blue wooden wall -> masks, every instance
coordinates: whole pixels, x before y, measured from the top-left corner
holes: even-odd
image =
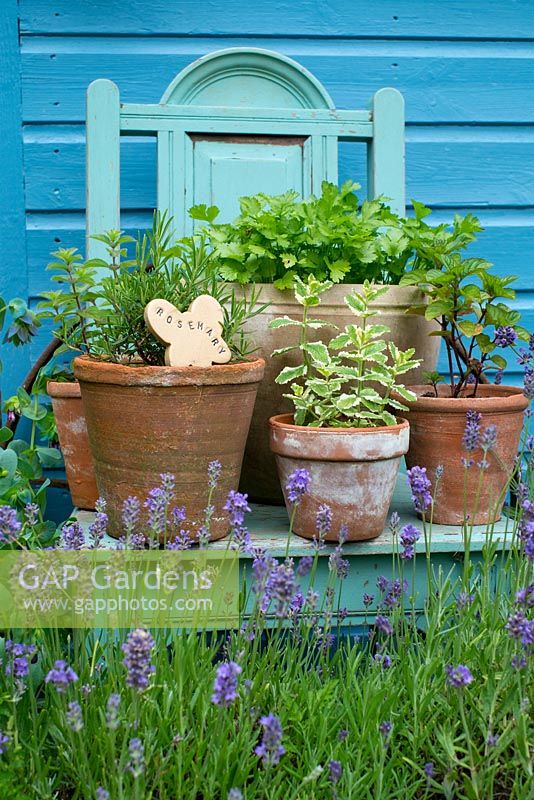
[[[477,212],[486,228],[476,249],[503,271],[520,275],[518,305],[526,312],[526,325],[533,329],[534,259],[534,0],[296,0],[273,0],[267,3],[239,0],[18,0],[1,0],[0,127],[4,179],[0,183],[0,223],[4,248],[0,285],[33,298],[47,285],[46,265],[50,251],[60,245],[82,245],[84,221],[84,93],[89,82],[100,76],[117,81],[124,101],[156,102],[175,74],[200,55],[228,46],[259,46],[276,50],[298,60],[323,82],[339,108],[364,108],[373,92],[385,84],[396,87],[405,95],[407,119],[407,194],[433,207],[436,221],[449,220],[455,212]],[[123,223],[128,229],[146,225],[155,202],[155,145],[146,139],[130,139],[123,143],[122,191]],[[341,152],[340,179],[351,177],[364,182],[364,150],[346,145]],[[23,366],[19,358],[10,367],[19,373]]]

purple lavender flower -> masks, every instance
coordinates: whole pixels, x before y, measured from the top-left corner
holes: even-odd
[[[0,542],[7,541],[16,541],[18,535],[22,527],[21,523],[18,520],[16,511],[11,507],[3,504],[0,508]]]
[[[82,731],[84,726],[83,721],[81,705],[76,701],[71,701],[68,705],[66,713],[66,722],[73,732],[78,733]]]
[[[505,372],[501,369],[500,369],[495,372],[494,380],[494,384],[497,385],[501,385],[504,373]]]
[[[108,699],[106,709],[106,725],[109,730],[116,730],[119,726],[119,710],[121,698],[118,693],[112,693]]]
[[[340,729],[338,733],[338,737],[337,737],[340,742],[342,742],[346,740],[348,736],[348,730],[344,729]]]
[[[279,563],[275,561],[275,565],[272,569],[267,580],[264,596],[261,606],[264,613],[272,600],[276,604],[275,613],[278,618],[282,618],[286,615],[292,601],[295,589],[295,575],[292,565],[288,563]]]
[[[515,596],[515,604],[520,606],[524,606],[528,608],[534,607],[534,584],[530,584],[529,586],[518,591]]]
[[[413,558],[415,554],[415,550],[414,546],[421,536],[420,531],[415,526],[408,524],[401,529],[400,536],[400,540],[403,550],[400,555],[401,559],[409,560]]]
[[[154,640],[149,632],[143,629],[135,629],[129,633],[126,641],[122,646],[122,650],[125,656],[122,662],[128,671],[126,679],[126,685],[138,691],[142,691],[148,687],[151,674],[156,670],[151,663],[151,654],[155,644]]]
[[[455,688],[462,688],[473,682],[473,677],[468,667],[461,664],[455,667],[451,665],[447,665],[446,669],[447,677],[447,684]]]
[[[497,434],[497,430],[495,425],[489,425],[484,431],[481,438],[480,443],[481,448],[486,452],[494,449],[496,444]]]
[[[389,737],[393,729],[393,725],[390,721],[386,720],[381,722],[379,726],[379,730],[386,741]]]
[[[237,788],[231,788],[228,793],[227,798],[227,800],[243,800],[243,795],[241,791]]]
[[[517,670],[523,670],[527,665],[527,661],[524,655],[517,655],[517,654],[512,657],[511,662],[512,667]]]
[[[480,411],[468,410],[466,414],[466,423],[462,442],[465,450],[469,452],[475,451],[479,446],[481,415]]]
[[[104,788],[100,786],[96,788],[96,791],[95,796],[96,800],[109,800],[110,796],[109,792]]]
[[[521,642],[524,647],[530,647],[534,646],[534,620],[529,620],[522,610],[518,610],[511,614],[505,627],[511,637]]]
[[[389,523],[389,528],[393,538],[394,537],[397,536],[400,524],[400,517],[398,512],[394,511],[391,515]]]
[[[161,482],[160,487],[165,499],[166,504],[169,505],[172,501],[174,496],[175,488],[175,476],[170,473],[161,473],[160,476],[160,480]]]
[[[214,704],[223,707],[229,707],[237,698],[238,677],[242,671],[241,666],[235,662],[229,661],[218,666],[213,686],[213,691],[211,699]]]
[[[26,524],[31,527],[35,525],[38,522],[40,510],[38,505],[34,503],[29,503],[25,505],[24,512],[24,516]]]
[[[435,772],[435,768],[433,763],[432,762],[428,762],[424,765],[423,769],[426,776],[428,780],[429,781],[434,778]]]
[[[1,730],[0,732],[0,756],[2,756],[5,752],[7,748],[7,746],[10,740],[8,735],[4,734]]]
[[[329,559],[329,570],[335,574],[337,578],[341,580],[345,579],[348,575],[350,565],[348,560],[343,558],[343,553],[341,545],[338,545],[330,556]]]
[[[385,576],[381,575],[377,577],[376,584],[379,591],[383,592],[387,591],[389,583],[389,582]]]
[[[499,738],[500,737],[496,734],[489,733],[486,740],[488,748],[492,748],[496,746],[498,742]]]
[[[252,542],[248,527],[242,526],[232,528],[231,539],[231,546],[233,550],[239,550],[240,552],[247,553],[252,549]]]
[[[222,470],[222,466],[221,462],[217,460],[212,460],[208,465],[208,485],[209,489],[215,489],[218,483]]]
[[[424,513],[430,506],[432,502],[432,496],[430,491],[431,487],[431,483],[427,476],[425,467],[415,466],[407,471],[408,480],[412,495],[412,501],[417,512]]]
[[[332,512],[330,506],[323,504],[319,506],[316,515],[316,527],[317,535],[320,541],[323,542],[328,534],[330,534],[332,526]]]
[[[181,551],[190,549],[192,547],[193,541],[189,531],[180,528],[180,531],[174,535],[172,539],[167,542],[166,549],[176,551]]]
[[[145,768],[144,759],[144,746],[139,738],[134,738],[129,741],[128,749],[129,753],[129,761],[127,765],[127,769],[135,779],[139,778],[143,773]]]
[[[139,523],[141,508],[140,500],[134,496],[129,496],[123,501],[122,512],[122,523],[125,530],[125,537],[129,539],[137,527]]]
[[[285,752],[285,748],[281,745],[282,735],[282,729],[280,721],[274,714],[270,713],[260,718],[260,723],[263,729],[263,734],[261,743],[254,749],[255,754],[262,759],[263,766],[277,765],[280,759]]]
[[[250,512],[251,510],[248,504],[248,495],[238,492],[234,490],[230,490],[224,508],[228,513],[230,517],[230,523],[233,528],[240,528],[244,526],[245,514]]]
[[[534,367],[529,364],[525,367],[524,378],[524,382],[523,391],[527,398],[532,399],[534,396]]]
[[[470,594],[463,591],[459,593],[457,600],[457,606],[460,610],[465,608],[469,606],[474,602],[475,596],[474,594]]]
[[[384,669],[388,669],[392,666],[392,661],[391,657],[387,654],[378,652],[374,655],[373,659],[375,663],[381,665]]]
[[[393,626],[388,618],[382,615],[377,615],[375,619],[375,626],[377,630],[390,637],[393,633]]]
[[[299,561],[296,571],[297,577],[304,577],[309,574],[313,564],[314,560],[312,556],[303,556]]]
[[[298,468],[290,474],[285,487],[287,500],[293,504],[298,504],[303,496],[309,491],[310,476],[311,478],[309,471],[303,468]]]
[[[58,692],[59,693],[65,693],[70,684],[78,681],[78,676],[65,660],[56,660],[53,668],[48,673],[45,678],[45,683],[52,683]]]
[[[89,525],[88,532],[92,549],[98,549],[107,531],[108,520],[108,516],[106,512],[106,502],[103,498],[99,498],[95,505],[96,514],[93,522]]]
[[[61,538],[60,542],[62,549],[69,550],[75,550],[77,551],[83,549],[85,545],[85,537],[84,532],[81,526],[77,521],[63,526],[61,532]]]
[[[342,775],[342,766],[340,762],[336,760],[331,760],[328,765],[329,769],[329,779],[330,783],[335,784],[341,779]]]
[[[363,601],[364,605],[366,608],[370,607],[373,603],[375,599],[375,596],[371,594],[365,593],[364,593],[363,597]]]
[[[517,339],[517,334],[512,326],[500,326],[496,328],[494,342],[496,346],[503,348],[513,345]]]
[[[166,527],[167,505],[168,507],[167,492],[161,487],[155,487],[149,491],[144,507],[148,510],[148,527],[156,538],[163,536]]]

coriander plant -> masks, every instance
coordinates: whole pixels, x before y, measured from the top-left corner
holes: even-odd
[[[379,312],[371,309],[371,303],[387,291],[387,287],[375,286],[366,281],[361,292],[354,292],[344,297],[348,308],[361,320],[361,324],[350,324],[327,344],[310,341],[310,332],[327,326],[324,322],[309,316],[310,309],[320,304],[320,295],[333,285],[328,281],[319,281],[309,275],[307,281],[295,278],[295,298],[304,310],[301,322],[285,317],[272,320],[271,327],[295,326],[300,332],[299,344],[275,351],[273,356],[296,350],[301,350],[303,362],[300,366],[283,368],[275,381],[281,384],[291,384],[291,393],[285,394],[295,405],[294,421],[296,425],[307,425],[315,427],[369,427],[395,425],[397,421],[390,409],[402,411],[407,407],[390,397],[393,391],[408,401],[416,398],[403,384],[397,384],[397,378],[419,365],[420,361],[413,358],[414,348],[401,352],[393,342],[387,342],[382,338],[390,331],[387,326],[367,322]],[[377,385],[383,388],[381,392],[376,389]]]
[[[390,211],[384,199],[365,200],[360,204],[354,192],[360,186],[350,180],[339,187],[324,181],[321,196],[310,196],[302,201],[294,190],[278,196],[261,194],[240,199],[241,214],[231,223],[215,224],[218,208],[201,205],[192,208],[189,213],[194,219],[208,222],[207,234],[211,245],[220,262],[222,278],[244,284],[256,282],[273,282],[278,289],[292,289],[294,277],[298,276],[305,280],[309,274],[321,281],[356,283],[369,279],[388,284],[397,284],[412,253],[409,237],[403,231],[401,219]]]

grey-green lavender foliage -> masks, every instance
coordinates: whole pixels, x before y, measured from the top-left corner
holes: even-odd
[[[413,358],[415,351],[413,347],[401,352],[393,342],[383,340],[390,330],[386,325],[368,323],[377,313],[370,304],[387,291],[387,287],[374,285],[366,281],[361,292],[354,291],[345,297],[345,304],[360,321],[349,325],[326,344],[321,341],[310,341],[310,333],[328,326],[324,321],[310,316],[310,310],[320,305],[320,296],[333,285],[328,281],[319,281],[308,275],[307,282],[295,277],[295,298],[302,307],[302,320],[293,320],[286,316],[272,321],[271,328],[292,327],[300,332],[298,344],[275,351],[273,356],[299,350],[302,354],[302,364],[295,367],[284,367],[276,378],[278,384],[291,384],[291,392],[285,395],[295,404],[294,421],[297,425],[340,427],[370,427],[394,425],[398,421],[390,409],[402,411],[407,407],[390,396],[393,391],[406,400],[415,399],[415,395],[402,384],[397,382],[398,378],[420,364],[419,360]]]

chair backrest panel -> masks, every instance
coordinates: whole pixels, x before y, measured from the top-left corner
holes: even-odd
[[[238,48],[217,52],[196,61],[176,76],[157,105],[120,104],[118,87],[109,80],[97,80],[87,88],[87,256],[102,255],[102,245],[90,238],[91,234],[120,226],[120,133],[158,136],[158,208],[171,212],[179,235],[193,230],[187,209],[200,202],[220,207],[220,221],[232,219],[238,211],[238,197],[263,192],[275,195],[294,188],[302,197],[320,192],[322,180],[337,182],[338,141],[359,141],[368,144],[368,189],[370,196],[386,195],[395,211],[404,214],[404,98],[394,89],[381,89],[374,95],[371,111],[339,111],[334,108],[331,98],[315,77],[294,61],[275,53],[256,49]]]

